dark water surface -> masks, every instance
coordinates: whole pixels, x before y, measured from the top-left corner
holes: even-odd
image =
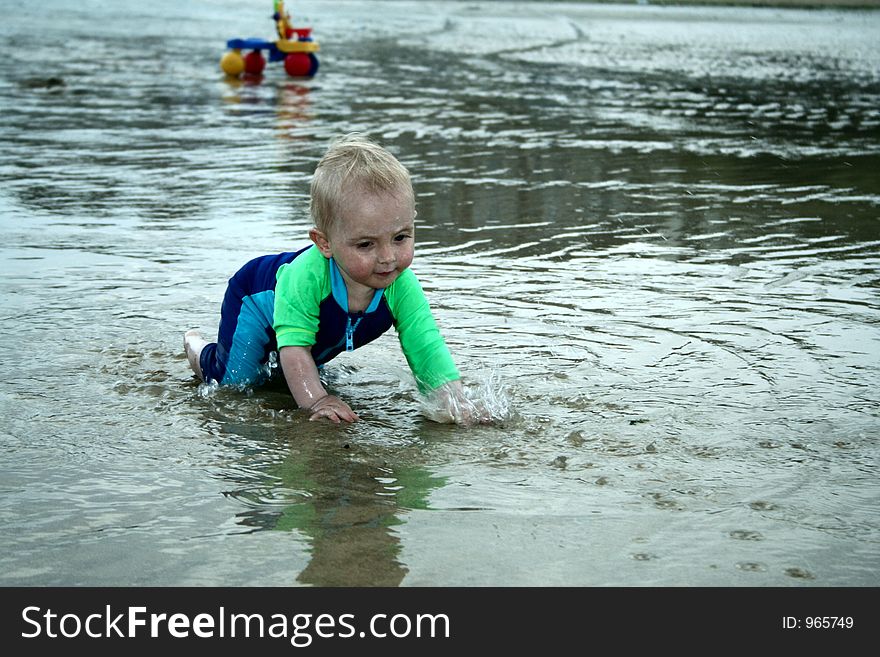
[[[227,38],[273,35],[269,1],[1,3],[0,152],[0,437],[0,585],[748,585],[875,586],[880,584],[878,448],[880,402],[880,12],[473,2],[290,2],[295,24],[311,24],[322,46],[320,74],[311,81],[292,81],[274,64],[258,84],[225,81],[217,66]],[[308,178],[331,136],[361,130],[387,145],[413,171],[419,204],[416,270],[427,289],[448,342],[473,391],[494,403],[503,421],[468,430],[427,420],[393,334],[332,364],[331,384],[364,418],[342,429],[305,421],[282,390],[220,391],[195,384],[180,348],[184,329],[214,331],[226,277],[254,255],[299,247],[306,241]]]

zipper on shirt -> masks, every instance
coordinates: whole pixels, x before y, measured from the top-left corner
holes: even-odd
[[[347,321],[345,337],[346,351],[350,352],[354,350],[353,339],[355,331],[363,318],[364,317],[359,317],[356,322],[352,325],[352,319],[349,314]]]

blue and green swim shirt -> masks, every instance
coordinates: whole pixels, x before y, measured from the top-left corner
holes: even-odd
[[[344,280],[333,259],[326,259],[314,245],[298,251],[262,256],[250,261],[230,279],[223,303],[217,342],[207,345],[202,351],[200,363],[205,380],[227,385],[252,385],[262,382],[269,374],[268,364],[271,353],[287,346],[309,347],[317,366],[322,365],[344,351],[351,351],[376,339],[393,325],[396,329],[403,352],[420,390],[426,392],[461,377],[433,317],[427,300],[416,276],[408,268],[385,290],[376,290],[371,303],[365,311],[352,313],[348,309],[348,296]]]

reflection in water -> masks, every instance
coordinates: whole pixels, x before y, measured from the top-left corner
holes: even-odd
[[[295,131],[307,124],[313,117],[312,104],[309,97],[311,89],[307,86],[291,82],[279,87],[277,102],[277,120],[276,124],[280,137],[288,139],[303,139]]]
[[[204,424],[215,426],[231,454],[238,454],[235,465],[228,465],[221,476],[231,487],[223,495],[247,507],[236,515],[237,523],[254,531],[279,530],[304,538],[309,563],[295,576],[299,583],[318,586],[399,586],[408,570],[399,560],[400,540],[394,530],[412,511],[428,511],[428,495],[445,485],[445,478],[433,474],[420,462],[425,456],[417,443],[403,443],[366,432],[358,433],[307,421],[305,416],[291,409],[282,382],[241,398],[241,394],[200,385],[197,389],[200,398],[195,405],[201,409]],[[271,439],[267,439],[267,428],[271,429]]]
[[[877,585],[877,447],[880,400],[880,223],[880,45],[876,12],[551,3],[361,2],[318,3],[305,18],[325,35],[321,72],[305,83],[268,71],[255,85],[225,81],[216,64],[228,34],[262,34],[267,17],[250,3],[154,2],[148,16],[131,1],[21,4],[0,26],[0,52],[10,71],[0,83],[0,264],[0,438],[2,442],[0,584],[212,584]],[[329,138],[357,129],[387,145],[413,172],[419,212],[416,269],[466,379],[498,381],[510,404],[503,423],[464,430],[428,421],[392,334],[333,364],[333,385],[365,419],[341,430],[303,421],[280,391],[215,391],[194,385],[180,347],[181,332],[195,326],[211,334],[227,277],[250,257],[305,245],[310,175]]]
[[[238,78],[226,77],[223,82],[229,87],[229,92],[224,97],[224,101],[230,105],[229,110],[234,113],[240,111],[249,115],[260,113],[263,108],[274,107],[276,111],[276,126],[279,137],[297,139],[296,131],[307,126],[314,113],[310,97],[311,85],[294,82],[279,83],[275,81],[265,84],[262,76]]]
[[[308,565],[296,578],[302,583],[321,586],[398,586],[408,570],[398,561],[399,541],[392,528],[401,522],[399,515],[409,509],[427,509],[427,492],[444,484],[442,479],[433,478],[426,470],[416,468],[379,466],[339,455],[329,463],[316,462],[298,449],[293,449],[277,473],[284,486],[304,488],[310,492],[310,500],[284,508],[274,529],[298,530],[308,536],[311,543],[311,558]]]

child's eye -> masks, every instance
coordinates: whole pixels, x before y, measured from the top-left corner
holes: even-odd
[[[409,239],[410,236],[407,234],[399,234],[394,238],[396,242],[401,242],[407,239]]]
[[[360,242],[356,244],[357,248],[361,249],[365,249],[369,248],[372,244],[371,242],[365,241],[364,242]]]

